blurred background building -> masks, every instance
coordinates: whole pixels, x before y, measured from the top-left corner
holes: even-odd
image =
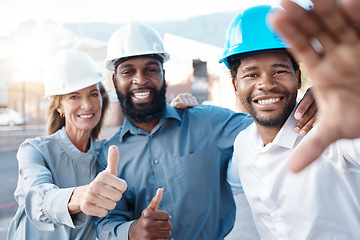
[[[111,108],[108,114],[106,124],[112,126],[121,124],[123,119],[121,109],[114,92],[111,77],[111,72],[105,69],[104,64],[106,53],[107,38],[121,25],[114,25],[104,24],[103,29],[97,24],[71,24],[65,25],[49,20],[37,20],[26,21],[14,32],[7,37],[0,38],[0,108],[10,108],[25,114],[28,118],[27,124],[36,125],[43,125],[46,121],[46,109],[48,100],[43,97],[42,68],[44,61],[61,49],[77,49],[85,52],[94,58],[106,76],[104,83],[112,99]],[[166,80],[168,85],[167,98],[168,103],[178,94],[186,92],[191,93],[197,98],[200,103],[212,104],[238,110],[232,88],[230,77],[225,66],[217,63],[222,53],[221,47],[175,35],[166,30],[164,25],[159,24],[166,51],[170,54],[171,58],[164,66],[166,73]],[[231,21],[233,15],[229,14],[228,21],[224,20],[224,29],[221,38],[225,35],[226,28],[225,23]],[[219,34],[215,31],[204,38],[213,40],[213,36]],[[186,28],[182,24],[182,31],[186,32]],[[175,22],[173,28],[179,30]],[[194,38],[199,37],[194,34]]]
[[[37,19],[25,22],[15,31],[6,37],[0,37],[0,108],[10,108],[24,114],[27,119],[26,124],[42,127],[46,122],[46,109],[48,100],[43,97],[44,88],[42,82],[42,68],[44,61],[61,49],[77,49],[85,52],[94,58],[106,76],[104,83],[111,97],[111,107],[106,118],[105,124],[109,126],[117,126],[122,124],[123,118],[121,109],[114,92],[111,77],[111,72],[105,69],[106,45],[110,35],[122,24],[90,23],[83,23],[61,24],[52,20]],[[231,109],[235,111],[242,111],[242,107],[235,96],[229,72],[225,65],[217,63],[222,55],[225,34],[229,23],[238,12],[224,12],[194,17],[185,20],[147,23],[160,32],[163,38],[166,51],[170,54],[170,60],[164,64],[165,76],[168,85],[167,99],[169,103],[177,94],[187,92],[193,94],[201,104],[211,104]],[[309,85],[306,79],[302,89],[306,89]]]

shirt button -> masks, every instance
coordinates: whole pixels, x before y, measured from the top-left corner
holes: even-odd
[[[159,160],[155,159],[157,160],[154,160],[154,163],[157,164],[159,163]]]
[[[170,238],[170,240],[174,240],[174,238]]]

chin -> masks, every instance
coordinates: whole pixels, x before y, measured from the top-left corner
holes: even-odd
[[[136,110],[145,110],[149,108],[150,108],[151,104],[151,102],[149,103],[139,103],[137,104],[133,102],[133,105]]]

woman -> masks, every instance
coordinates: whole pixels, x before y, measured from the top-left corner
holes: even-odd
[[[116,203],[121,197],[126,188],[126,184],[123,180],[116,177],[116,163],[96,176],[96,162],[98,153],[105,140],[96,141],[100,132],[104,116],[109,104],[109,99],[104,87],[101,82],[103,76],[92,58],[82,52],[73,50],[63,50],[50,59],[44,67],[44,74],[45,96],[51,99],[48,107],[49,119],[47,125],[47,136],[26,140],[19,148],[17,155],[19,166],[18,185],[14,195],[19,205],[17,212],[11,222],[8,233],[8,239],[54,239],[96,239],[93,216],[104,217],[107,211],[114,208]],[[176,96],[172,103],[182,108],[198,105],[196,99],[188,94]],[[114,156],[109,156],[109,161],[113,158],[118,161],[117,149],[112,149]]]
[[[126,188],[126,183],[122,180],[105,171],[96,176],[96,161],[99,150],[104,141],[96,141],[99,135],[105,112],[109,103],[109,99],[104,87],[101,82],[103,76],[92,58],[82,52],[71,50],[63,50],[50,59],[44,67],[45,87],[45,95],[51,99],[48,109],[49,117],[47,128],[47,136],[26,140],[19,148],[17,155],[19,170],[18,185],[14,195],[19,205],[18,209],[9,227],[8,239],[96,239],[93,217],[87,215],[105,216],[108,210],[113,208]],[[102,194],[98,191],[108,191]],[[105,195],[110,199],[104,199]]]

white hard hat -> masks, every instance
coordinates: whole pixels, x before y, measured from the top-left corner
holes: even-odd
[[[144,24],[136,22],[131,22],[124,25],[114,32],[110,38],[107,47],[106,68],[113,71],[114,69],[114,61],[121,58],[153,54],[160,56],[163,60],[163,63],[169,59],[169,55],[165,52],[162,39],[158,32],[152,28]]]
[[[76,50],[61,50],[52,57],[48,59],[44,66],[43,71],[43,76],[45,91],[45,97],[56,95],[61,95],[73,92],[90,86],[102,81],[104,77],[102,73],[99,69],[95,61],[88,55],[80,51]]]

